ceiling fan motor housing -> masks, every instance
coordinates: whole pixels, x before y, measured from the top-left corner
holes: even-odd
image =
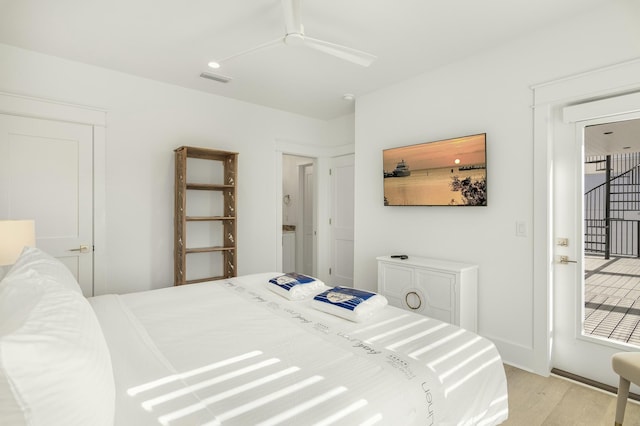
[[[284,42],[289,46],[300,46],[304,45],[305,41],[305,36],[301,33],[288,33],[284,38]]]

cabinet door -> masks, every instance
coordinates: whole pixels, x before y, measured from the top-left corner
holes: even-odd
[[[379,263],[378,284],[378,291],[388,299],[390,305],[405,309],[408,309],[404,300],[407,292],[414,288],[413,282],[414,272],[413,268],[381,262]]]
[[[445,273],[437,271],[422,270],[418,269],[416,272],[416,288],[422,291],[424,298],[424,314],[431,317],[453,324],[459,325],[459,321],[457,315],[455,291],[456,277],[454,274]]]
[[[378,291],[388,299],[390,305],[457,325],[459,321],[457,315],[455,293],[456,275],[412,266],[403,266],[391,263],[380,262],[379,267],[379,286]]]

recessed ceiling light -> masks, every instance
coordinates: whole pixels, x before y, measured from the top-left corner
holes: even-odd
[[[208,66],[213,69],[217,69],[220,68],[221,65],[218,62],[212,61],[208,63]]]
[[[350,93],[347,93],[343,95],[342,99],[346,101],[353,101],[355,99],[355,95],[354,95]]]

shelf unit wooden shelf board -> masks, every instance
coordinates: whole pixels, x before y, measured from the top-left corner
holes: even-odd
[[[185,217],[186,222],[187,221],[225,221],[233,220],[237,219],[233,216],[189,216]]]
[[[196,147],[188,146],[183,146],[174,150],[177,152],[183,149],[187,150],[187,154],[189,158],[196,158],[210,160],[224,161],[230,156],[237,156],[237,152],[218,150],[207,148]]]
[[[216,246],[214,247],[205,247],[193,248],[189,248],[184,251],[187,253],[203,253],[214,252],[227,251],[231,251],[235,249],[235,247],[230,247]]]
[[[209,277],[196,279],[186,280],[184,284],[192,284],[210,281],[221,280],[227,278],[224,276],[217,276],[213,277]]]
[[[203,190],[216,191],[214,190],[222,191],[226,189],[233,189],[235,185],[221,184],[214,184],[194,183],[186,183],[186,190]]]

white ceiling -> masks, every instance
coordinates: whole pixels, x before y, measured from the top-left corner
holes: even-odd
[[[602,156],[610,154],[614,154],[635,153],[640,152],[640,119],[634,119],[622,121],[614,121],[607,123],[589,126],[585,128],[584,141],[585,139],[585,154],[587,157],[592,156]]]
[[[226,57],[284,35],[284,20],[280,0],[0,0],[0,43],[11,45],[81,62],[325,120],[353,112],[353,102],[343,101],[342,94],[349,93],[359,96],[508,41],[611,1],[608,0],[302,0],[302,21],[307,36],[347,46],[374,54],[379,58],[369,67],[364,68],[317,51],[281,45],[235,59],[216,71],[206,68],[209,61]],[[199,78],[203,70],[231,77],[232,81],[225,84]]]

